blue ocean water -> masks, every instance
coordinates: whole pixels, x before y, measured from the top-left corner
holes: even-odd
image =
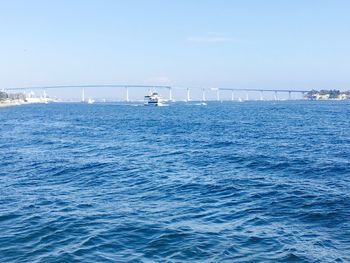
[[[206,106],[178,103],[165,107],[149,107],[121,104],[63,104],[31,105],[0,109],[0,262],[350,262],[350,103],[342,101],[309,101],[281,102],[210,103]]]

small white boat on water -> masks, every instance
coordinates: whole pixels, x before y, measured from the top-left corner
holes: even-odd
[[[92,104],[96,101],[94,100],[90,98],[90,100],[89,98],[87,103],[90,104]]]
[[[200,102],[202,103],[197,103],[194,105],[199,106],[207,106],[207,103],[205,102]]]
[[[162,106],[165,104],[161,103],[164,101],[162,99],[157,92],[152,92],[151,94],[144,97],[144,105],[147,106]]]

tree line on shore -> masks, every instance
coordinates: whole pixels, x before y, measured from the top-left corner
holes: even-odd
[[[0,91],[0,102],[6,101],[8,100],[12,101],[13,100],[23,100],[23,102],[26,98],[25,94],[21,93],[7,93],[3,91]]]
[[[306,97],[310,99],[350,99],[350,91],[342,91],[334,89],[332,90],[322,90],[318,91],[313,89],[306,94]]]

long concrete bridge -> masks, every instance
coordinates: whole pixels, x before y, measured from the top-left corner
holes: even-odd
[[[148,85],[135,85],[125,84],[127,85],[118,84],[112,85],[114,84],[103,84],[99,85],[97,84],[95,85],[65,85],[43,86],[39,86],[10,88],[5,89],[5,90],[10,91],[28,91],[39,90],[43,91],[45,98],[46,96],[46,90],[53,89],[61,89],[80,88],[81,90],[81,100],[85,102],[85,89],[88,88],[124,88],[125,90],[125,99],[128,103],[129,99],[129,88],[148,88],[149,90],[154,89],[169,89],[169,93],[171,97],[171,92],[172,88],[170,86]]]
[[[277,100],[279,99],[278,94],[283,93],[288,94],[288,99],[291,100],[292,98],[292,94],[299,94],[303,95],[309,91],[305,90],[300,90],[268,89],[260,89],[238,88],[213,88],[191,87],[182,87],[159,85],[141,85],[119,84],[96,84],[92,85],[64,85],[42,86],[22,87],[8,88],[4,90],[9,91],[31,91],[38,90],[42,91],[46,98],[46,91],[50,89],[58,89],[81,88],[81,100],[85,102],[85,89],[92,88],[121,88],[125,89],[125,101],[130,101],[129,96],[129,88],[146,88],[150,91],[153,90],[164,89],[168,89],[168,100],[173,102],[173,90],[186,90],[186,101],[191,101],[191,90],[201,90],[202,96],[201,101],[207,101],[206,93],[209,91],[216,91],[216,100],[221,101],[220,95],[221,91],[231,91],[231,100],[234,101],[235,99],[235,92],[245,92],[245,100],[249,100],[249,94],[252,92],[258,92],[260,95],[260,100],[264,100],[264,93],[270,92],[274,94],[274,99]]]

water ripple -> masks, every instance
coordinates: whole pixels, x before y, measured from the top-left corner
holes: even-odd
[[[0,255],[2,262],[262,262],[350,262],[350,195],[349,191],[350,181],[350,106],[348,102],[254,102],[248,103],[209,103],[207,107],[177,104],[162,108],[134,107],[121,104],[92,105],[72,104],[29,105],[0,111],[1,130],[0,145],[1,166],[0,175]]]

